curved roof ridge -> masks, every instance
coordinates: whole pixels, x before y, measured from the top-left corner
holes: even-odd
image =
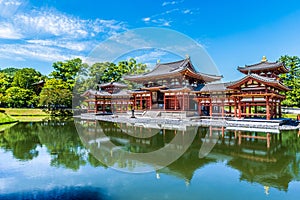
[[[276,63],[280,64],[278,63],[284,64],[281,62],[275,61],[275,62],[261,61],[261,62],[249,65],[245,65],[245,67],[258,66],[256,65],[264,64],[268,64],[272,65],[273,64],[278,64]]]

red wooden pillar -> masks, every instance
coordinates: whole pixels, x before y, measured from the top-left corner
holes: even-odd
[[[278,105],[276,100],[275,99],[274,106],[274,117],[277,118],[277,105]]]
[[[136,95],[134,95],[133,110],[134,109],[136,109]]]
[[[201,99],[198,103],[198,112],[201,117],[202,114],[202,106]]]
[[[149,104],[150,102],[150,108],[149,108],[151,111],[152,107],[152,92],[150,92],[150,97],[149,102],[150,100]]]
[[[279,106],[278,104],[279,108],[278,107],[279,111],[278,109],[279,114],[279,118],[283,117],[282,116],[281,109],[281,98],[279,101]]]
[[[95,98],[94,105],[94,110],[95,108],[94,112],[97,113],[98,108],[97,101]]]
[[[143,97],[141,93],[140,98],[140,110],[144,109],[143,108],[142,103]]]
[[[166,95],[164,93],[164,110],[166,110]]]
[[[224,117],[224,101],[222,99],[221,105],[221,109],[222,117]]]
[[[189,96],[190,94],[188,92],[187,99],[187,110],[190,110],[190,98],[189,100],[190,97]]]
[[[173,99],[174,97],[174,109],[177,110],[177,99],[175,95],[174,95]]]
[[[237,99],[235,96],[234,101],[234,117],[237,117]]]
[[[242,108],[241,103],[241,99],[238,99],[238,109],[239,113],[238,114],[238,118],[241,118],[242,116],[242,110],[241,106]]]
[[[248,111],[250,118],[251,116],[251,102],[248,107]]]
[[[209,101],[210,113],[210,117],[212,117],[213,108],[212,110],[213,107],[212,104],[212,100],[211,97]]]
[[[266,99],[266,119],[269,120],[270,120],[270,109],[269,100],[269,96],[267,96]]]
[[[186,110],[185,109],[185,96],[183,92],[182,97],[182,111]]]

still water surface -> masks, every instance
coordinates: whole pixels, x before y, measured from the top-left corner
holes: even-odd
[[[213,127],[197,127],[192,143],[181,157],[166,167],[147,173],[129,173],[124,171],[134,170],[139,167],[139,162],[130,162],[121,157],[117,159],[111,159],[110,154],[90,148],[92,144],[99,139],[97,128],[101,127],[105,135],[117,146],[129,152],[140,153],[151,152],[162,148],[171,142],[178,133],[183,141],[191,137],[186,130],[179,127],[164,129],[158,127],[148,128],[136,127],[132,125],[103,122],[98,123],[81,121],[80,125],[86,128],[86,132],[78,134],[73,120],[61,120],[30,123],[20,123],[0,133],[0,199],[299,199],[300,189],[300,139],[297,132],[291,131],[272,135],[271,148],[267,148],[265,140],[243,139],[240,145],[237,138],[237,131],[231,131]],[[205,158],[199,158],[199,151],[205,140],[212,133],[218,136],[216,142],[211,151]],[[258,135],[265,135],[265,133],[243,132],[238,132],[239,134]],[[143,136],[144,132],[151,133],[148,137]],[[104,164],[97,159],[105,160]],[[151,162],[144,165],[151,165]],[[107,166],[114,166],[114,169]],[[177,144],[176,148],[181,148]],[[125,169],[121,171],[115,169]]]

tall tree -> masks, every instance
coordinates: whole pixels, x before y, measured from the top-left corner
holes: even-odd
[[[2,72],[0,72],[0,94],[1,92],[3,95],[6,90],[7,89],[11,86],[11,80],[8,75]]]
[[[81,70],[82,66],[83,66],[82,61],[80,58],[76,58],[74,59],[65,61],[65,62],[60,61],[53,63],[53,65],[54,71],[50,73],[50,77],[52,77],[56,79],[59,79],[68,83],[70,87],[70,89],[73,89],[74,84],[77,73]]]
[[[67,83],[60,79],[56,79],[52,78],[53,79],[48,79],[41,91],[39,105],[45,107],[47,107],[48,111],[52,114],[57,114],[63,111],[60,109],[65,108],[70,108],[72,104],[72,93]]]
[[[43,77],[41,73],[32,68],[24,68],[17,71],[14,76],[12,85],[18,87],[26,89],[33,89],[33,85],[32,84],[41,80]]]
[[[137,63],[135,59],[133,58],[128,59],[130,60],[124,61],[120,61],[117,65],[113,63],[110,63],[106,69],[104,70],[103,74],[100,79],[100,82],[106,82],[117,81],[121,81],[123,76],[126,75],[139,74],[143,73],[147,71],[147,67],[146,65],[141,63]]]
[[[286,93],[286,98],[282,103],[287,106],[295,106],[300,107],[300,58],[296,56],[290,56],[286,55],[280,57],[279,61],[283,62],[285,65],[289,70],[289,72],[285,74],[282,74],[280,77],[285,85],[289,87],[291,90]]]

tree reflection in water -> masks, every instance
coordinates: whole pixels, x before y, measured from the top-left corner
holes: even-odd
[[[275,188],[286,191],[288,190],[288,186],[291,181],[300,181],[300,139],[297,131],[286,131],[279,134],[272,134],[270,148],[266,148],[266,141],[246,138],[239,144],[235,131],[230,131],[223,128],[198,127],[196,135],[192,143],[181,157],[166,167],[157,171],[158,177],[160,173],[169,174],[184,179],[188,185],[191,180],[195,171],[207,165],[221,161],[226,163],[228,167],[236,169],[240,172],[240,180],[254,183],[258,183],[265,187],[267,192],[269,187]],[[88,164],[94,167],[107,167],[92,155],[85,145],[89,142],[97,139],[96,123],[92,121],[88,122],[81,122],[81,125],[86,127],[90,131],[85,134],[84,146],[77,132],[73,120],[68,120],[64,121],[48,121],[32,123],[20,123],[6,130],[0,134],[0,149],[11,152],[15,159],[26,161],[33,159],[39,155],[39,147],[44,147],[51,156],[51,160],[49,164],[54,167],[61,167],[77,171],[80,167]],[[129,152],[150,152],[162,148],[169,143],[174,138],[175,134],[180,134],[183,140],[189,136],[183,132],[178,130],[164,129],[154,129],[148,128],[148,135],[142,135],[141,129],[132,125],[105,122],[101,122],[101,127],[105,130],[105,134],[109,140],[119,147],[124,149]],[[212,132],[219,135],[219,139],[210,153],[204,158],[199,159],[199,150],[203,143],[205,137]],[[110,160],[108,155],[102,152],[108,161],[109,165],[117,165],[124,168],[135,167],[136,162],[122,159],[121,154],[118,160]],[[262,135],[266,133],[258,133],[251,132],[247,134]]]

